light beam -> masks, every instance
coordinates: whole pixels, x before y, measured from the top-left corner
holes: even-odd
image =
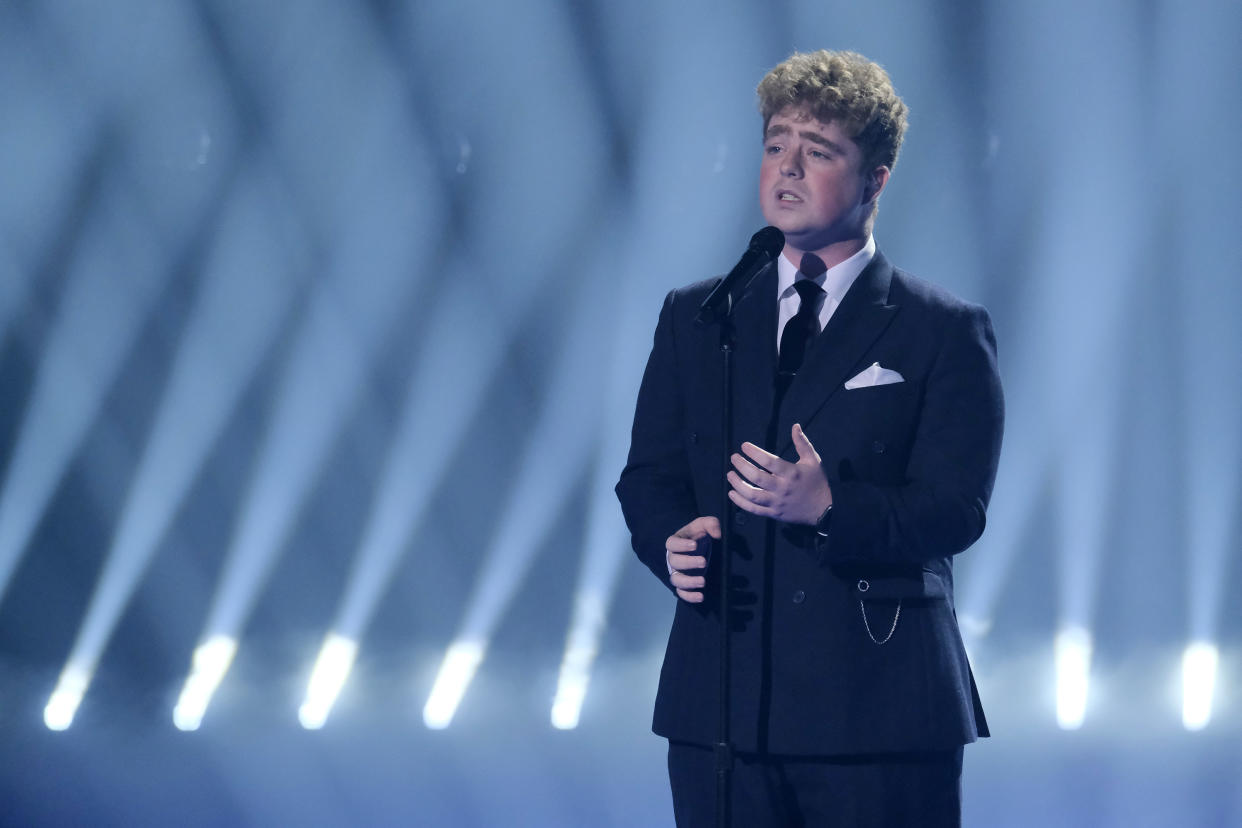
[[[313,224],[333,229],[318,252],[322,265],[294,334],[261,445],[229,543],[224,567],[200,640],[217,636],[240,637],[350,416],[374,404],[368,383],[388,337],[397,329],[418,280],[410,275],[438,225],[433,200],[426,197],[429,175],[402,103],[403,96],[392,66],[376,48],[374,31],[338,8],[328,22],[314,15],[291,19],[298,32],[282,43],[298,50],[287,65],[286,94],[273,108],[277,148],[305,184],[304,203]],[[343,51],[360,56],[348,85],[327,64],[297,62],[306,51]],[[394,168],[409,172],[413,180],[391,175]],[[307,133],[319,136],[315,142],[305,141]]]
[[[1216,684],[1219,655],[1216,645],[1205,642],[1196,642],[1189,645],[1184,652],[1182,663],[1182,690],[1183,702],[1182,719],[1184,727],[1191,731],[1203,730],[1210,721]]]
[[[486,642],[479,640],[459,640],[449,647],[423,710],[424,723],[429,729],[438,730],[449,726],[466,691],[484,657],[486,650]]]
[[[0,492],[0,602],[31,536],[129,352],[168,273],[160,259],[161,250],[152,244],[143,212],[127,190],[108,182],[90,215],[90,225],[73,264],[42,359]]]
[[[557,688],[551,712],[551,721],[554,727],[564,730],[576,728],[589,684],[591,670],[598,651],[599,640],[605,621],[605,608],[600,596],[592,594],[582,594],[576,603],[574,622],[570,629],[558,679]]]
[[[1055,641],[1056,691],[1056,713],[1058,725],[1065,730],[1078,730],[1084,723],[1089,691],[1089,684],[1092,650],[1092,640],[1089,632],[1079,626],[1061,630]]]
[[[237,651],[238,644],[237,639],[216,635],[195,649],[192,671],[187,679],[174,710],[174,724],[179,730],[190,731],[198,729],[210,701],[228,669]]]
[[[44,720],[47,727],[55,731],[67,730],[71,725],[91,680],[93,670],[85,665],[71,662],[63,669],[57,685],[44,710]]]
[[[312,672],[305,698],[299,710],[299,720],[305,729],[320,729],[325,724],[327,717],[342,689],[356,658],[358,646],[357,642],[336,634],[330,634],[326,638]]]

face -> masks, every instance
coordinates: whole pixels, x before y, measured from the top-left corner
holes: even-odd
[[[874,203],[887,181],[889,171],[885,166],[863,171],[861,148],[834,122],[825,124],[794,109],[786,109],[771,118],[766,131],[760,174],[760,203],[766,221],[786,234],[786,253],[818,252],[838,248],[857,247],[866,237],[867,223],[873,211]]]

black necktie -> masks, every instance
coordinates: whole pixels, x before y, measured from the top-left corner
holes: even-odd
[[[797,313],[786,323],[780,339],[777,386],[778,401],[803,363],[809,342],[819,331],[819,309],[825,294],[823,290],[811,279],[799,279],[793,284],[800,297],[800,303]]]

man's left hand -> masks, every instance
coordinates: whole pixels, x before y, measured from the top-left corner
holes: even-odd
[[[832,493],[821,465],[821,459],[799,424],[794,424],[792,437],[799,459],[793,464],[749,442],[741,444],[742,454],[735,453],[730,457],[734,469],[726,475],[732,489],[728,494],[732,502],[739,508],[751,513],[791,523],[814,525],[832,503]]]

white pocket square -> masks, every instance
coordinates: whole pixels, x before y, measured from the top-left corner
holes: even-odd
[[[877,362],[856,375],[845,383],[844,387],[848,390],[892,384],[904,382],[902,375],[894,370],[884,368]]]

